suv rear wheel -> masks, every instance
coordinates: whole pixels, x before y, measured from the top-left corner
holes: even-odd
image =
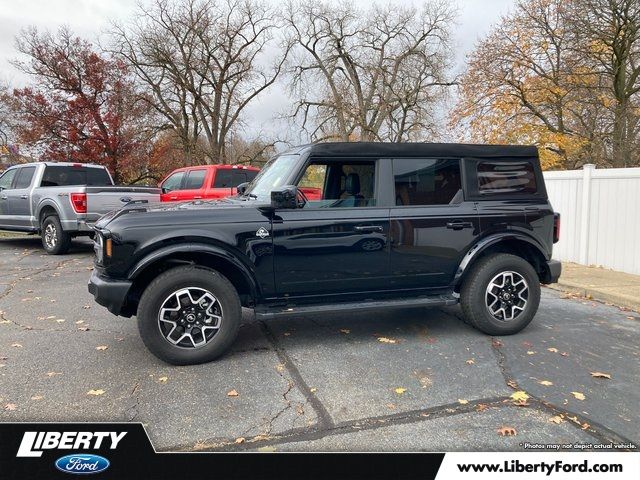
[[[180,365],[196,364],[211,361],[224,353],[236,338],[241,320],[242,312],[239,297],[233,285],[223,276],[215,271],[191,266],[185,266],[172,269],[158,276],[147,288],[143,294],[138,307],[137,318],[139,331],[144,343],[151,352],[159,358],[171,364]]]
[[[479,260],[472,268],[463,283],[460,295],[461,304],[465,320],[471,325],[485,333],[492,335],[508,335],[518,333],[530,323],[537,311],[540,299],[540,284],[538,276],[531,264],[520,257],[509,254],[493,254]]]
[[[71,244],[71,236],[63,230],[59,217],[54,214],[44,218],[41,225],[41,234],[43,247],[48,254],[55,255],[65,254],[69,249]]]

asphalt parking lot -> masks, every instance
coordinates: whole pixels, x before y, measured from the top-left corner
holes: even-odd
[[[89,241],[75,241],[70,254],[58,257],[45,256],[36,237],[0,237],[0,421],[142,421],[157,450],[388,451],[417,451],[522,450],[526,444],[593,445],[613,443],[640,445],[640,314],[545,289],[537,318],[526,330],[512,337],[487,337],[460,321],[458,308],[396,311],[377,314],[319,316],[259,322],[248,311],[232,352],[216,362],[198,366],[174,367],[160,362],[143,347],[134,319],[116,318],[95,303],[85,287],[92,267],[92,250]]]

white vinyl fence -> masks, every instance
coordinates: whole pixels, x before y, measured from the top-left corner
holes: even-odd
[[[608,169],[596,169],[594,165],[585,165],[583,170],[543,172],[550,201],[555,211],[561,213],[561,229],[560,240],[554,247],[553,257],[559,260],[575,262],[585,265],[594,265],[634,274],[640,274],[640,168]]]

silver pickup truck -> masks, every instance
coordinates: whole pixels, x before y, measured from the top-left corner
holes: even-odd
[[[0,177],[0,230],[22,231],[41,235],[44,249],[50,254],[62,254],[68,251],[72,237],[93,234],[92,225],[105,213],[118,209],[132,201],[146,200],[150,203],[160,201],[160,189],[156,188],[129,186],[115,186],[111,176],[105,167],[96,165],[71,163],[36,162],[9,167]]]

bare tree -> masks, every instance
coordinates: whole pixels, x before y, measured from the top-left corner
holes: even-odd
[[[301,3],[290,0],[286,10],[289,40],[296,48],[289,69],[292,91],[296,99],[293,116],[300,119],[303,126],[314,140],[329,139],[375,141],[401,141],[422,136],[431,129],[431,114],[443,87],[452,83],[446,76],[448,64],[449,30],[454,13],[444,0],[426,3],[420,12],[414,7],[382,6],[375,5],[366,10],[359,10],[351,4],[305,0]]]
[[[148,98],[153,107],[166,121],[165,128],[174,129],[182,143],[188,163],[204,154],[211,163],[227,162],[226,149],[229,135],[241,125],[243,112],[256,97],[274,83],[283,65],[288,49],[278,53],[275,64],[265,65],[262,56],[272,43],[274,30],[277,26],[275,11],[260,0],[156,0],[148,10],[142,5],[136,20],[129,26],[114,26],[112,48],[133,66],[140,80],[148,89]],[[206,139],[204,152],[200,151],[198,139],[202,136]]]
[[[599,125],[606,128],[605,138],[611,150],[608,156],[613,167],[622,167],[640,164],[640,155],[636,152],[640,144],[640,2],[636,0],[575,0],[569,4],[567,24],[574,37],[574,49],[583,61],[584,68],[600,76],[600,81],[593,86],[597,91],[596,99],[609,111],[609,120]]]

